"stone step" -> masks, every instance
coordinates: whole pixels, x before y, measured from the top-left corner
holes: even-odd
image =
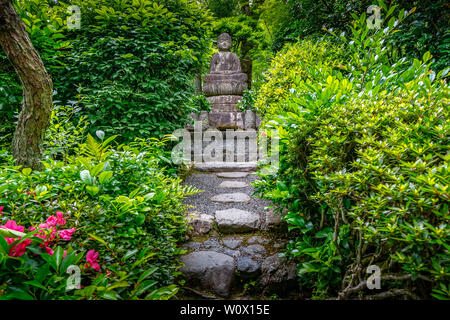
[[[220,178],[225,178],[230,179],[243,178],[247,177],[249,173],[247,172],[220,172],[215,175]]]
[[[235,203],[248,202],[251,198],[247,194],[243,193],[224,193],[211,197],[211,201],[223,203]]]
[[[221,172],[228,171],[226,172],[235,171],[255,171],[257,168],[257,162],[194,162],[194,169],[196,170],[208,172]]]
[[[249,185],[248,183],[241,181],[224,181],[218,186],[221,188],[241,188],[248,187]]]
[[[260,215],[258,214],[247,211],[234,208],[223,210],[217,210],[215,213],[215,217],[217,225],[220,231],[224,233],[232,233],[245,232],[252,231],[258,229],[260,222]]]
[[[188,285],[200,285],[201,288],[215,293],[221,296],[225,297],[229,296],[231,284],[234,276],[235,266],[234,258],[224,254],[212,251],[197,251],[181,257],[181,262],[186,265],[180,270],[185,276]]]

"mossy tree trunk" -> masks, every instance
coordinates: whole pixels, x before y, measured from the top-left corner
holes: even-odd
[[[23,89],[23,102],[12,144],[12,151],[16,164],[35,169],[41,169],[42,143],[46,129],[48,125],[53,105],[52,101],[53,87],[52,81],[45,68],[41,59],[32,44],[24,24],[21,20],[12,4],[12,0],[0,0],[0,45],[3,49],[14,67],[21,81]]]

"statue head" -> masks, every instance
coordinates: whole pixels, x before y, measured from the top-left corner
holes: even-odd
[[[221,51],[229,51],[231,47],[231,36],[227,33],[222,33],[218,38],[218,49]]]

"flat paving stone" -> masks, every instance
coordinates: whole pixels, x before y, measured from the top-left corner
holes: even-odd
[[[245,232],[254,230],[259,227],[260,220],[260,216],[257,214],[242,210],[233,208],[232,209],[220,210],[216,211],[215,215],[217,224],[220,231],[226,233]]]
[[[246,202],[250,200],[251,198],[247,194],[243,193],[224,193],[211,197],[211,201],[223,203],[233,203]]]
[[[223,181],[219,186],[219,187],[224,188],[244,188],[248,186],[249,185],[245,182],[241,181]]]
[[[244,239],[231,236],[232,237],[229,237],[222,239],[223,244],[227,247],[231,249],[235,249],[239,246],[240,246]]]
[[[188,215],[187,219],[189,224],[192,228],[189,232],[195,235],[200,235],[208,233],[212,229],[213,225],[213,218],[211,215],[195,213],[195,212],[189,215]]]
[[[255,244],[257,243],[262,244],[266,244],[270,242],[270,240],[259,236],[252,236],[247,240],[247,244]]]
[[[243,254],[248,255],[255,258],[261,258],[266,255],[266,249],[262,246],[258,244],[253,244],[242,248],[242,250]]]
[[[211,172],[234,171],[255,171],[257,167],[257,162],[197,162],[193,164],[195,170]]]
[[[230,289],[234,274],[235,266],[234,259],[227,255],[212,251],[198,251],[189,254],[182,257],[181,260],[185,265],[180,271],[185,274],[187,285],[199,286],[202,290],[203,289],[213,292],[221,296],[226,297],[230,294]]]
[[[251,174],[244,178],[237,179],[237,180],[249,183],[247,187],[238,189],[227,189],[219,188],[220,183],[224,181],[233,180],[229,179],[220,178],[215,174],[203,173],[194,173],[189,176],[183,184],[184,185],[194,186],[200,190],[202,190],[202,192],[187,196],[183,201],[183,203],[190,206],[189,210],[192,212],[196,212],[213,216],[215,211],[219,210],[230,209],[230,203],[214,202],[210,200],[212,197],[221,193],[240,192],[250,195],[254,194],[254,189],[251,183],[260,179],[258,176]],[[261,220],[263,220],[265,207],[272,205],[270,201],[251,196],[251,200],[247,202],[233,203],[233,208],[254,212],[261,215]]]
[[[235,178],[243,178],[247,177],[249,173],[247,172],[219,172],[221,173],[217,173],[217,177],[224,178],[234,179]]]
[[[251,258],[247,256],[237,257],[236,262],[237,266],[237,270],[245,275],[257,275],[260,270],[261,264],[260,262],[251,259]]]

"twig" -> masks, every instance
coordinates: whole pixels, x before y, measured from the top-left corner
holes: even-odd
[[[378,300],[385,299],[401,295],[405,295],[411,297],[411,298],[416,300],[420,300],[420,298],[416,295],[408,290],[404,289],[393,289],[388,291],[373,295],[368,296],[364,297],[368,300]]]

